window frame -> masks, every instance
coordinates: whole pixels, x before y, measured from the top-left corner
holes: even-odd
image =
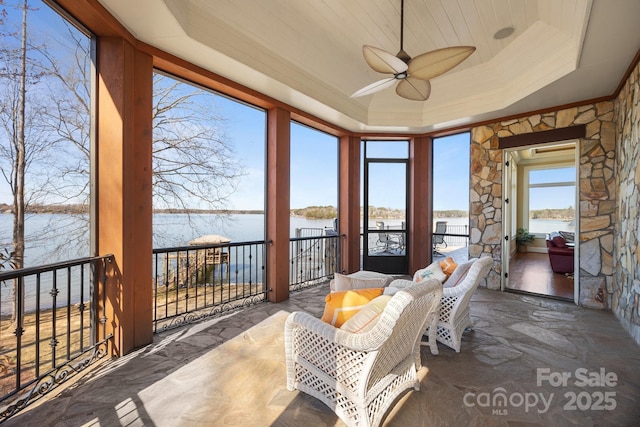
[[[523,183],[522,190],[522,216],[521,221],[522,227],[528,230],[537,237],[545,237],[545,233],[538,233],[530,231],[530,225],[529,221],[530,215],[530,190],[533,188],[545,188],[574,186],[574,205],[576,205],[576,200],[578,177],[577,178],[578,169],[575,162],[561,162],[550,164],[539,164],[523,165],[523,170],[522,179]],[[535,170],[543,170],[564,169],[573,167],[575,176],[573,181],[559,181],[547,183],[534,184],[530,184],[530,171]],[[574,207],[577,217],[577,206]]]

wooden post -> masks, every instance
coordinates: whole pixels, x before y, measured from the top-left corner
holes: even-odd
[[[431,137],[417,137],[410,140],[409,145],[410,180],[409,189],[410,211],[408,228],[409,238],[409,270],[411,274],[417,270],[431,263],[432,257],[433,208],[432,192],[431,192],[433,176],[432,172],[433,168],[432,141]]]
[[[342,253],[341,264],[338,268],[339,272],[350,273],[360,270],[360,159],[361,153],[360,149],[361,143],[360,138],[351,136],[340,137],[339,146],[339,234],[347,236],[340,242]]]
[[[108,270],[109,277],[107,286],[105,311],[107,319],[104,332],[113,334],[113,352],[120,357],[138,347],[151,343],[153,338],[152,317],[152,281],[150,268],[152,264],[152,126],[150,113],[152,106],[152,77],[153,69],[151,56],[138,52],[125,39],[110,37],[98,38],[98,111],[97,158],[96,179],[95,214],[97,234],[94,250],[97,255],[113,254],[115,259],[114,266]]]
[[[279,302],[289,298],[289,284],[290,200],[290,113],[280,108],[275,108],[268,111],[267,152],[267,189],[266,212],[266,238],[268,242],[267,253],[267,270],[269,288],[268,299],[272,302]]]

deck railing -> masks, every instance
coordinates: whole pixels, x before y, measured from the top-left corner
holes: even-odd
[[[0,273],[0,406],[0,422],[4,421],[107,354],[110,336],[98,331],[99,324],[105,325],[107,319],[104,312],[104,289],[107,283],[107,269],[114,258],[110,256],[86,258]]]
[[[444,240],[448,246],[465,246],[465,247],[469,245],[469,229],[468,225],[453,225],[447,224],[445,233],[433,233],[434,236],[444,236]]]
[[[237,308],[244,307],[266,300],[268,287],[266,271],[266,241],[245,242],[153,249],[153,291],[154,295],[153,326],[155,333],[217,315]],[[290,238],[290,291],[298,290],[318,283],[333,275],[338,265],[339,247],[339,235],[319,229],[312,233],[304,233],[310,237]]]
[[[81,259],[0,273],[0,419],[0,423],[13,415],[107,354],[110,336],[104,333],[107,320],[104,312],[108,271],[113,261],[113,255]],[[153,249],[153,327],[156,332],[265,300],[268,287],[265,261],[267,241],[249,242]],[[319,282],[333,275],[338,265],[340,237],[333,232],[323,235],[291,239],[290,290],[294,291]]]
[[[153,250],[153,295],[154,300],[153,321],[154,333],[212,316],[237,308],[250,305],[265,300],[267,291],[265,257],[265,240],[248,242],[190,246],[157,249]]]
[[[318,283],[325,280],[337,271],[339,263],[340,245],[340,236],[332,230],[324,230],[325,234],[311,237],[290,239],[290,282],[289,287],[290,291],[300,290]]]

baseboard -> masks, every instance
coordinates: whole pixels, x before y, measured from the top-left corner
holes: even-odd
[[[542,253],[546,254],[548,253],[547,248],[537,247],[527,247],[527,252],[536,253]]]

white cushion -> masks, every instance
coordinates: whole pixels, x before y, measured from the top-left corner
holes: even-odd
[[[349,275],[345,275],[338,273],[334,273],[334,278],[330,283],[330,292],[336,292],[350,290],[372,288],[377,288],[386,287],[394,279],[391,277],[381,273],[369,272],[357,272]]]
[[[373,299],[360,310],[350,318],[344,322],[340,328],[342,330],[353,333],[363,333],[369,331],[375,326],[386,306],[388,302],[392,297],[391,295],[382,295]]]
[[[444,282],[443,287],[447,288],[450,287],[454,287],[463,281],[466,275],[470,268],[477,259],[473,259],[467,262],[459,264],[458,266],[448,279]]]
[[[442,283],[447,279],[446,274],[442,270],[439,261],[436,261],[428,266],[415,272],[413,278],[414,282],[419,283],[423,281],[431,278],[435,278]]]
[[[415,285],[415,282],[411,281],[412,280],[400,279],[394,279],[389,285],[389,287],[392,287],[398,289],[404,289],[409,287]]]

